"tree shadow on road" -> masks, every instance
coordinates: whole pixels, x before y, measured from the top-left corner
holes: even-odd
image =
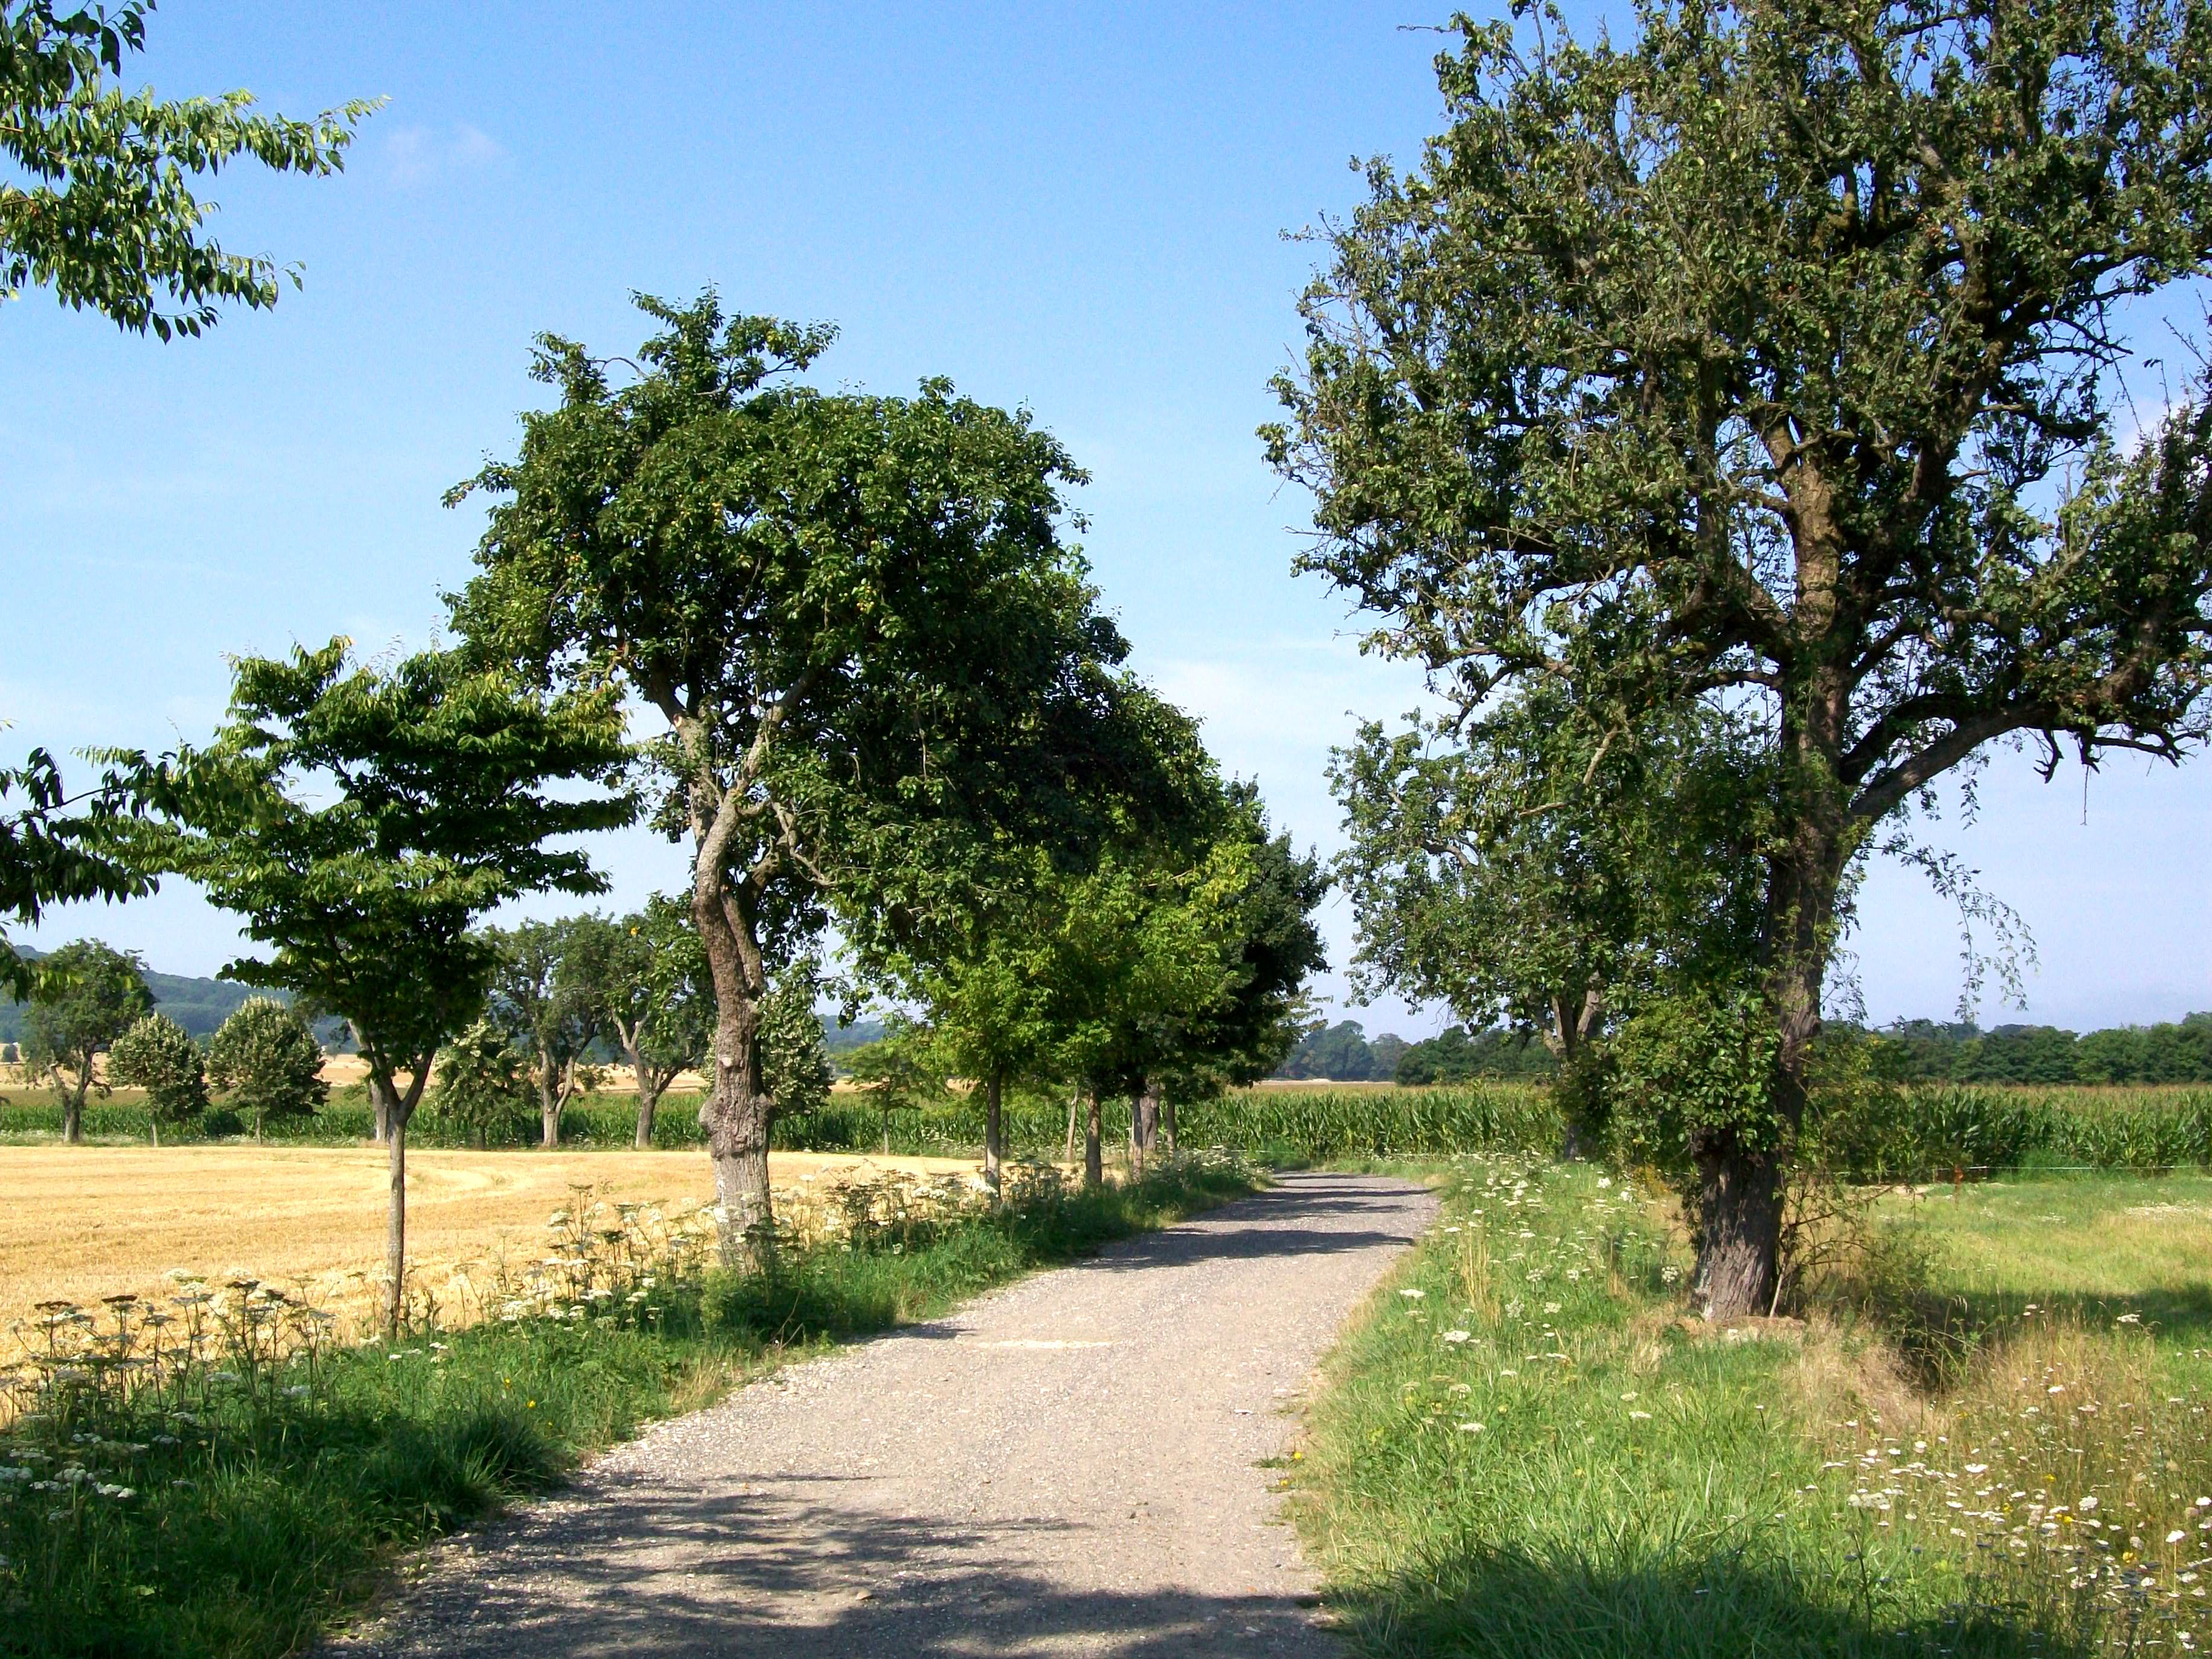
[[[859,1659],[860,1656],[955,1659],[1000,1655],[1109,1654],[1130,1659],[1262,1654],[1330,1659],[1343,1649],[1316,1624],[1316,1607],[1255,1589],[1223,1594],[1071,1587],[1041,1574],[1036,1559],[1066,1557],[1079,1581],[1083,1557],[1105,1545],[1095,1528],[1053,1521],[981,1518],[967,1526],[873,1515],[751,1494],[690,1497],[670,1505],[640,1490],[573,1510],[556,1504],[450,1546],[422,1598],[384,1626],[331,1647],[332,1655],[436,1655],[470,1659],[538,1653],[683,1659]]]

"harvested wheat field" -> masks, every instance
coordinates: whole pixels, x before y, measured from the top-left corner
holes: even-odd
[[[9,1330],[40,1300],[64,1298],[87,1304],[114,1292],[167,1294],[171,1270],[196,1272],[213,1280],[246,1277],[304,1291],[313,1302],[356,1324],[372,1314],[382,1259],[388,1174],[382,1148],[0,1146],[0,1330]],[[602,1200],[649,1201],[685,1210],[712,1200],[711,1166],[702,1153],[415,1151],[408,1158],[410,1280],[440,1296],[443,1317],[472,1317],[474,1292],[500,1259],[527,1262],[539,1255],[547,1218],[588,1187]],[[777,1187],[842,1180],[854,1173],[896,1170],[930,1174],[971,1172],[975,1164],[943,1158],[858,1159],[848,1154],[775,1153],[770,1173]]]

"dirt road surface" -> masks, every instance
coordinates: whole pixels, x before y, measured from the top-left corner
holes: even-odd
[[[1428,1192],[1389,1177],[1293,1174],[1272,1190],[977,1300],[957,1313],[787,1370],[614,1451],[559,1498],[432,1551],[383,1620],[329,1650],[349,1659],[651,1655],[655,1659],[892,1659],[1340,1654],[1314,1616],[1314,1588],[1261,1462],[1285,1451],[1296,1429],[1291,1413],[1332,1334],[1434,1214]]]

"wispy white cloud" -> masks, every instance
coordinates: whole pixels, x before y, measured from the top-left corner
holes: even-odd
[[[381,159],[387,178],[403,188],[417,187],[457,175],[482,171],[506,159],[508,152],[495,140],[471,125],[462,123],[442,128],[417,125],[393,128],[386,136]]]

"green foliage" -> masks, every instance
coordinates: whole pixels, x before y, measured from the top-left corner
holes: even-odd
[[[224,976],[289,989],[348,1019],[374,1075],[388,1087],[401,1069],[414,1074],[404,1110],[419,1097],[438,1047],[480,1009],[495,957],[469,925],[479,913],[508,898],[546,888],[589,893],[602,885],[580,851],[548,849],[548,840],[629,821],[634,807],[623,795],[559,799],[540,792],[550,781],[611,779],[627,762],[618,711],[611,695],[542,701],[447,653],[413,656],[385,672],[349,665],[345,641],[295,653],[289,660],[239,659],[229,722],[207,750],[185,750],[163,767],[159,792],[179,829],[151,843],[155,855],[246,919],[246,932],[270,954],[229,963]]]
[[[1786,1149],[1793,1126],[1776,1109],[1772,1085],[1779,1037],[1755,993],[1727,1000],[1687,994],[1656,1000],[1639,1009],[1607,1047],[1611,1072],[1605,1088],[1615,1142],[1629,1162],[1655,1165],[1673,1174],[1686,1174],[1703,1140],[1725,1137],[1734,1146],[1761,1151]]]
[[[759,1041],[763,1081],[779,1112],[803,1113],[817,1109],[829,1099],[833,1077],[817,1003],[820,989],[816,962],[811,956],[801,957],[776,977],[762,1005]]]
[[[143,1016],[115,1039],[109,1050],[108,1076],[112,1084],[143,1089],[156,1140],[160,1124],[180,1124],[205,1112],[209,1101],[205,1064],[198,1046],[181,1026],[156,1012]]]
[[[1082,478],[1065,451],[1026,417],[972,403],[932,379],[911,399],[823,392],[798,380],[830,343],[831,330],[726,313],[711,291],[687,307],[639,299],[655,326],[623,385],[579,343],[543,336],[532,374],[558,392],[556,408],[526,414],[519,458],[490,465],[448,499],[482,490],[494,500],[474,578],[452,601],[455,627],[474,653],[550,684],[626,685],[668,723],[654,756],[666,786],[658,822],[691,838],[695,865],[689,905],[712,972],[720,1024],[712,1117],[717,1158],[738,1184],[729,1206],[732,1253],[764,1223],[766,1134],[775,1112],[755,1033],[775,973],[800,957],[834,911],[844,945],[866,966],[963,927],[1010,847],[1079,854],[1126,805],[1162,796],[1162,756],[1196,750],[1188,725],[1118,671],[1128,647],[1096,605],[1081,560],[1060,544],[1064,489]]]
[[[1605,727],[1704,705],[1748,734],[1735,817],[1753,839],[1755,943],[1706,994],[1726,1002],[1755,982],[1774,1031],[1771,1110],[1799,1117],[1828,966],[1863,860],[1879,845],[1917,859],[1957,899],[1956,871],[1912,849],[1895,821],[1930,784],[2007,733],[2035,733],[2054,766],[2062,738],[2087,762],[2117,748],[2178,759],[2203,738],[2212,651],[2212,378],[2123,447],[2111,417],[2129,356],[2116,312],[2212,266],[2212,7],[2203,0],[1817,3],[1758,0],[1723,7],[1644,0],[1631,31],[1578,40],[1554,9],[1456,25],[1462,43],[1437,60],[1449,124],[1409,173],[1371,163],[1369,201],[1325,234],[1327,265],[1307,294],[1304,362],[1277,381],[1288,419],[1266,434],[1274,464],[1316,495],[1318,543],[1300,562],[1349,592],[1374,618],[1370,647],[1423,665],[1453,714],[1467,717],[1556,683]],[[1720,1138],[1711,1146],[1759,1266],[1726,1292],[1753,1301],[1772,1279],[1779,1162]],[[1729,1087],[1727,1111],[1758,1115]]]
[[[134,953],[119,952],[94,939],[68,944],[40,961],[31,986],[32,1003],[27,1023],[26,1061],[34,1071],[44,1071],[52,1078],[57,1095],[81,1111],[88,1088],[106,1089],[95,1078],[94,1058],[151,1009],[152,1002],[143,980],[143,965]]]
[[[1903,1021],[1870,1036],[1882,1071],[1894,1078],[1995,1084],[2156,1084],[2212,1082],[2212,1014],[2193,1013],[2179,1022],[2102,1030],[2079,1036],[2051,1027],[2006,1025],[1985,1032],[1971,1024],[1942,1024],[1928,1020]]]
[[[27,925],[37,922],[50,904],[96,898],[117,900],[145,896],[155,887],[152,875],[116,854],[109,837],[118,823],[142,805],[120,773],[110,769],[99,785],[83,795],[72,798],[50,752],[34,748],[21,768],[0,769],[0,804],[20,793],[23,805],[0,811],[0,916]],[[27,961],[17,954],[0,931],[0,993],[21,998],[29,995],[34,976]]]
[[[431,1099],[432,1114],[441,1126],[450,1126],[481,1148],[488,1145],[494,1133],[526,1128],[533,1101],[527,1058],[512,1046],[507,1030],[489,1020],[480,1019],[449,1043],[440,1054],[435,1068],[436,1087]]]
[[[608,1031],[635,1067],[649,1098],[656,1100],[679,1072],[702,1065],[708,1052],[715,1021],[711,972],[689,913],[674,900],[655,894],[642,910],[611,923],[599,923],[580,933],[571,947],[572,974],[579,983],[597,987]]]
[[[489,1015],[532,1059],[541,1110],[551,1120],[587,1080],[579,1073],[586,1054],[604,1035],[611,994],[610,922],[595,915],[546,921],[525,921],[510,929],[486,929],[483,936],[495,958],[489,990]]]
[[[1464,1084],[1480,1078],[1548,1078],[1555,1073],[1559,1066],[1547,1047],[1534,1041],[1528,1030],[1488,1030],[1470,1035],[1464,1027],[1454,1025],[1436,1036],[1406,1047],[1391,1074],[1400,1085],[1420,1087]]]
[[[30,285],[50,287],[63,305],[96,310],[128,330],[196,336],[216,321],[220,301],[264,309],[276,303],[280,276],[299,276],[264,258],[228,254],[204,233],[211,206],[193,196],[187,180],[248,155],[274,171],[321,176],[338,172],[356,125],[382,101],[355,101],[307,121],[255,114],[250,93],[164,102],[149,89],[127,93],[118,85],[125,53],[142,52],[150,0],[127,0],[113,10],[37,0],[13,0],[0,9],[0,145],[19,177],[0,188],[0,291],[13,298]]]
[[[1610,706],[1592,708],[1546,681],[1510,697],[1391,733],[1371,723],[1331,763],[1332,787],[1344,805],[1350,844],[1336,862],[1359,920],[1355,981],[1420,1001],[1440,1000],[1479,1028],[1498,1019],[1540,1034],[1556,1055],[1602,1036],[1607,1017],[1665,986],[1725,975],[1747,952],[1756,931],[1756,839],[1743,815],[1746,778],[1754,764],[1735,722],[1696,703],[1633,718]]]
[[[226,1096],[226,1105],[250,1120],[258,1137],[273,1124],[313,1115],[327,1098],[328,1086],[320,1077],[324,1053],[304,1021],[291,1009],[272,999],[256,996],[243,1001],[216,1032],[208,1049],[207,1066],[210,1081]]]

